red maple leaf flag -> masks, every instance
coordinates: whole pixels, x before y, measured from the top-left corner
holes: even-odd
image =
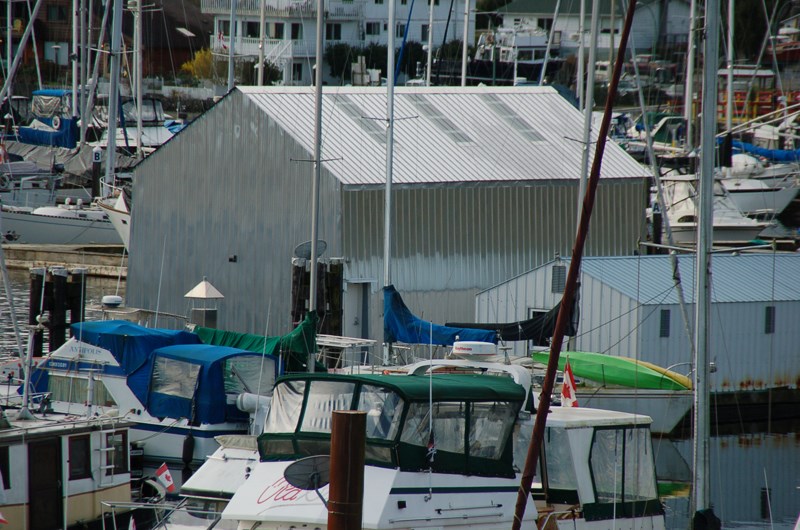
[[[576,387],[574,377],[568,359],[566,363],[563,376],[563,380],[561,392],[561,405],[565,407],[578,407],[578,403],[576,393]]]
[[[157,480],[166,490],[166,491],[171,493],[175,491],[174,483],[170,472],[168,467],[166,463],[163,463],[156,471],[155,475]]]
[[[10,524],[8,520],[4,517],[2,513],[0,513],[0,524],[6,525],[4,524]]]

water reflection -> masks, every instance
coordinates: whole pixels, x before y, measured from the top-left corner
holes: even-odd
[[[772,424],[772,432],[753,432],[738,434],[722,434],[712,437],[710,444],[711,464],[711,498],[716,515],[722,520],[724,528],[769,528],[777,530],[789,530],[793,528],[800,509],[800,425],[796,423]],[[690,527],[691,511],[689,499],[693,448],[691,439],[654,441],[660,489],[667,511],[667,529],[685,529]]]
[[[26,270],[9,270],[10,283],[9,287],[13,296],[12,300],[17,322],[24,344],[26,340],[29,308],[29,291],[30,273]],[[0,295],[0,354],[16,353],[17,343],[11,316],[11,307],[7,293],[6,287],[0,274],[0,284],[2,288]],[[86,280],[87,290],[86,288],[87,305],[97,305],[105,294],[118,294],[124,297],[125,291],[125,281],[112,278],[90,277]]]

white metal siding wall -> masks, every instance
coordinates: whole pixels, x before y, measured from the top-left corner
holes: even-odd
[[[527,186],[505,186],[448,187],[393,190],[395,209],[393,228],[392,281],[406,300],[413,294],[420,305],[412,309],[437,323],[473,320],[475,313],[475,293],[517,275],[553,258],[556,253],[566,255],[572,246],[575,230],[575,194],[577,182]],[[383,190],[344,191],[343,204],[343,249],[349,261],[345,271],[346,279],[373,280],[377,292],[371,300],[372,337],[382,340],[382,300],[378,291],[383,282]],[[645,180],[629,180],[622,182],[605,182],[598,192],[597,225],[590,234],[587,253],[614,255],[630,253],[643,233]]]
[[[205,277],[225,295],[224,300],[210,303],[219,307],[218,327],[242,332],[284,334],[290,330],[290,288],[292,251],[296,245],[310,239],[310,208],[313,164],[299,161],[313,158],[278,127],[250,100],[235,91],[136,167],[127,297],[129,305],[188,315],[191,305],[182,296]],[[319,223],[320,237],[328,243],[327,256],[341,256],[338,182],[323,171]],[[228,261],[235,254],[236,262]]]

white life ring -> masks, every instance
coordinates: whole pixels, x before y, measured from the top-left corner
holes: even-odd
[[[61,121],[59,116],[54,116],[52,119],[52,127],[55,129],[60,129]]]
[[[10,189],[10,183],[11,185],[10,179],[8,175],[2,174],[4,175],[0,175],[0,190],[6,191]]]

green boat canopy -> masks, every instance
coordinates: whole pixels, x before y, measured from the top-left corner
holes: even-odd
[[[285,363],[282,372],[305,372],[308,354],[316,351],[316,326],[318,319],[316,312],[310,311],[299,325],[289,333],[283,336],[267,337],[254,334],[232,332],[197,326],[194,331],[203,343],[218,346],[226,346],[283,358]],[[317,363],[317,370],[325,371],[324,365]]]
[[[424,375],[380,375],[312,374],[285,375],[276,382],[272,402],[263,433],[257,438],[261,460],[288,460],[330,452],[331,417],[334,410],[353,410],[366,412],[366,462],[371,465],[414,471],[430,469],[435,472],[504,477],[514,477],[512,435],[517,415],[526,397],[524,388],[508,377],[470,374]]]

